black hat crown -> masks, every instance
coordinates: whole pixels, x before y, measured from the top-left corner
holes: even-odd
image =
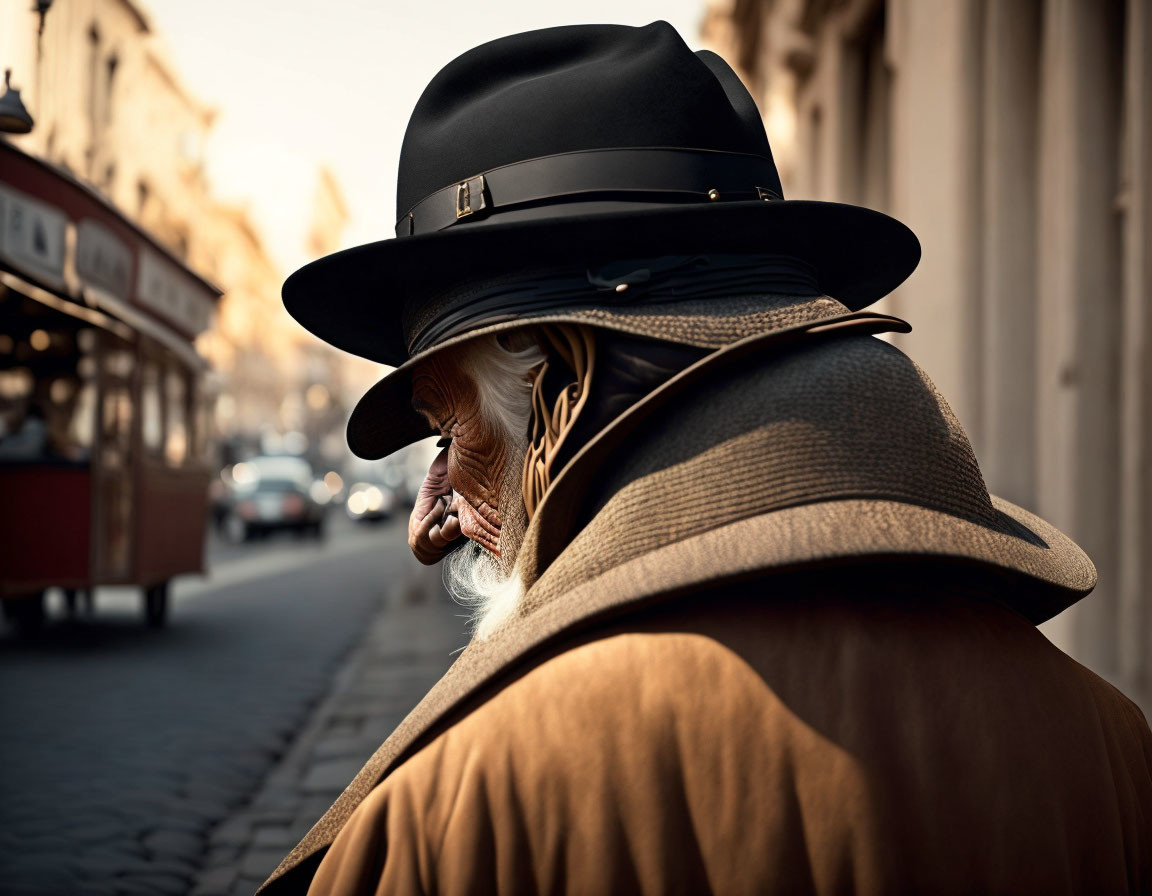
[[[536,313],[503,291],[491,301],[472,301],[478,291],[619,260],[681,255],[770,254],[802,262],[820,290],[854,311],[876,300],[907,278],[919,259],[919,243],[907,227],[879,212],[855,206],[784,198],[761,117],[750,95],[731,68],[714,52],[692,52],[667,22],[643,26],[589,25],[549,28],[491,41],[451,61],[425,89],[410,119],[401,153],[395,237],[333,253],[296,271],[283,286],[285,307],[309,331],[338,347],[385,364],[402,365],[449,314],[468,313],[451,326],[468,330],[510,321],[527,322]],[[600,301],[596,286],[569,305],[568,313]],[[617,323],[628,318],[620,302],[613,304]]]
[[[570,26],[520,34],[493,41],[463,54],[443,69],[424,91],[411,117],[401,153],[397,197],[397,235],[402,237],[495,218],[508,221],[508,212],[549,217],[587,210],[587,202],[683,202],[693,193],[699,201],[782,198],[780,183],[760,116],[748,92],[724,61],[709,51],[693,53],[669,24],[661,21],[639,28],[612,25]]]

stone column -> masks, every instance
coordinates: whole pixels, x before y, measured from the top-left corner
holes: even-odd
[[[1149,711],[1152,687],[1152,8],[1146,0],[1128,0],[1126,27],[1125,72],[1123,169],[1120,202],[1124,220],[1123,243],[1123,324],[1121,334],[1121,434],[1119,549],[1119,676],[1122,686]]]
[[[1097,593],[1061,616],[1049,628],[1056,640],[1098,671],[1106,675],[1115,669],[1117,562],[1117,507],[1119,499],[1118,366],[1121,297],[1119,221],[1116,209],[1120,85],[1121,29],[1118,3],[1095,0],[1048,0],[1045,13],[1042,59],[1038,260],[1037,452],[1036,457],[1038,512],[1077,540],[1095,561],[1101,577]]]
[[[1037,122],[1040,12],[1041,0],[1014,0],[1008,3],[989,3],[985,21],[985,67],[984,84],[982,278],[984,374],[983,407],[984,437],[980,461],[990,490],[1022,506],[1034,508],[1036,285]]]
[[[892,213],[919,235],[924,251],[919,268],[898,292],[891,306],[914,321],[914,332],[895,341],[925,368],[954,408],[979,453],[982,431],[980,416],[981,316],[980,250],[981,48],[983,3],[978,0],[938,0],[929,4],[910,0],[891,0],[888,9],[894,57],[892,159]]]

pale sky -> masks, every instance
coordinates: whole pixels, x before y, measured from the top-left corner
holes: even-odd
[[[287,273],[306,260],[303,236],[313,195],[315,165],[326,163],[339,179],[351,215],[341,248],[393,236],[396,167],[405,126],[421,91],[438,70],[462,52],[488,40],[526,30],[564,24],[608,22],[637,25],[667,19],[696,50],[705,0],[518,0],[399,2],[374,0],[145,0],[144,4],[182,80],[195,95],[220,111],[207,152],[211,182],[222,197],[248,202],[274,256]]]

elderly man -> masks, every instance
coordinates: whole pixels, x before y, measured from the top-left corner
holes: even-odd
[[[908,329],[900,320],[859,310],[900,284],[919,260],[916,238],[897,221],[862,208],[784,200],[758,113],[748,93],[718,56],[690,51],[669,26],[556,28],[491,42],[451,62],[426,89],[410,122],[401,159],[397,238],[318,260],[285,284],[286,305],[305,326],[336,345],[398,367],[365,396],[349,421],[349,444],[364,457],[379,457],[432,432],[443,441],[410,517],[409,545],[423,563],[446,562],[448,583],[476,608],[472,643],[265,885],[273,893],[1146,892],[1152,889],[1152,737],[1137,706],[1049,644],[1034,627],[1091,591],[1096,571],[1080,549],[1042,519],[988,494],[967,438],[944,401],[913,362],[874,334]]]

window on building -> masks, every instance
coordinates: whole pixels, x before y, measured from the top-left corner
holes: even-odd
[[[810,185],[810,191],[813,198],[820,199],[826,199],[823,192],[825,184],[822,109],[817,105],[812,105],[809,116],[809,131],[811,144]]]
[[[859,59],[861,69],[858,128],[860,176],[857,180],[861,205],[885,211],[890,203],[889,168],[889,138],[891,127],[890,99],[892,84],[891,74],[885,57],[886,7],[883,3],[861,31],[858,39]]]
[[[159,457],[164,446],[164,434],[160,367],[154,359],[147,358],[143,362],[141,373],[141,419],[143,447],[146,453]]]
[[[82,382],[77,393],[69,429],[69,439],[82,457],[90,456],[94,442],[96,389],[95,383],[89,380]]]
[[[111,124],[113,117],[113,102],[115,78],[119,64],[119,57],[116,51],[112,51],[105,59],[105,67],[106,71],[104,105],[104,121],[106,125]]]
[[[137,217],[142,217],[147,206],[150,195],[150,188],[148,183],[141,178],[137,183]]]
[[[190,408],[188,384],[184,371],[171,366],[166,373],[166,389],[167,427],[165,449],[165,458],[168,464],[175,467],[183,465],[188,457],[190,432]]]
[[[102,94],[99,86],[100,78],[100,49],[101,35],[97,24],[94,20],[89,27],[88,92],[89,144],[86,150],[87,161],[86,172],[89,180],[94,180],[95,171],[94,167],[104,119],[100,109]]]
[[[202,384],[199,389],[194,386],[196,394],[194,403],[195,413],[193,440],[193,456],[195,460],[202,463],[208,461],[210,429],[212,424],[213,398],[205,391]]]

